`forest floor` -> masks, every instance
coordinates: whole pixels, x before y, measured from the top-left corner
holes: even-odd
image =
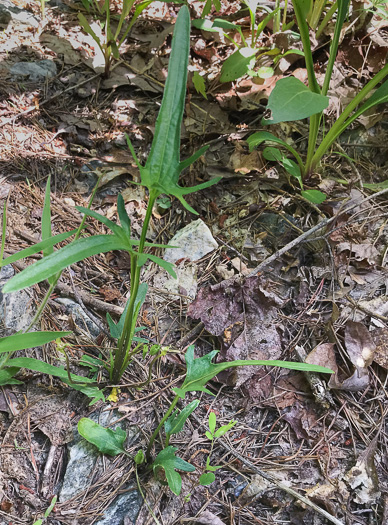
[[[386,104],[367,113],[339,138],[316,171],[305,180],[305,189],[319,189],[328,196],[322,204],[314,204],[302,197],[296,181],[262,155],[262,148],[249,152],[246,138],[260,129],[269,95],[280,77],[293,75],[304,82],[308,76],[301,54],[284,54],[291,48],[300,49],[296,25],[274,34],[270,22],[258,39],[258,46],[280,49],[283,57],[275,64],[270,54],[258,66],[274,69],[265,79],[245,75],[233,82],[220,82],[221,66],[236,48],[223,34],[192,29],[187,99],[182,131],[181,154],[184,159],[206,143],[211,147],[181,178],[181,185],[190,186],[221,175],[220,183],[186,198],[200,216],[189,213],[176,199],[161,199],[152,216],[149,241],[167,244],[179,230],[198,218],[208,226],[213,245],[196,261],[188,255],[177,261],[178,283],[151,262],[141,276],[150,289],[140,317],[143,337],[172,349],[153,372],[151,384],[139,390],[125,386],[147,379],[149,359],[132,364],[124,375],[118,396],[89,406],[90,399],[51,376],[23,371],[17,377],[24,383],[0,387],[0,525],[31,524],[43,515],[55,495],[60,496],[45,524],[205,524],[379,525],[388,523],[387,392],[388,346],[387,200],[388,130]],[[177,3],[152,2],[136,21],[108,78],[102,74],[101,54],[92,38],[81,30],[77,14],[86,8],[70,0],[47,1],[43,19],[38,2],[0,0],[0,206],[7,205],[6,257],[40,240],[45,186],[51,176],[51,205],[54,234],[77,228],[82,218],[75,205],[87,206],[94,186],[100,180],[93,209],[116,222],[118,193],[122,193],[135,235],[139,235],[147,207],[147,192],[139,183],[140,173],[125,143],[127,133],[142,164],[148,155],[166,77]],[[314,362],[337,371],[332,378],[277,368],[244,367],[221,373],[209,386],[213,394],[199,393],[200,404],[184,428],[171,441],[182,458],[196,466],[194,473],[182,473],[182,492],[178,497],[145,471],[139,475],[146,506],[137,487],[133,462],[128,456],[101,457],[92,450],[78,461],[89,469],[81,474],[69,470],[79,419],[89,415],[108,425],[118,421],[133,437],[126,445],[130,456],[144,449],[184,372],[184,350],[193,343],[197,357],[220,349],[219,360],[248,359],[304,360],[313,350]],[[120,251],[94,256],[64,272],[39,323],[42,330],[72,330],[68,348],[71,370],[84,375],[89,371],[79,363],[84,355],[108,357],[107,312],[116,319],[122,312],[130,290],[128,257]],[[334,68],[325,119],[328,126],[337,119],[345,105],[385,63],[388,44],[388,16],[385,4],[353,2]],[[0,294],[2,336],[25,329],[48,288],[44,282],[11,296]],[[236,425],[214,445],[211,463],[220,467],[211,486],[198,485],[211,445],[205,434],[210,411],[216,413],[218,426],[237,419]],[[273,125],[270,130],[306,155],[308,128],[305,120]],[[221,10],[210,12],[240,25],[248,38],[250,18],[239,2],[221,0]],[[316,76],[321,83],[333,32],[330,24],[313,48]],[[20,353],[54,364],[66,365],[57,344]],[[0,285],[40,255],[1,269]],[[105,226],[88,218],[87,234],[107,233]],[[205,2],[189,0],[192,19],[200,18]],[[196,91],[193,79],[195,71],[204,78],[205,95]],[[63,486],[77,478],[79,491],[65,494]],[[47,77],[27,68],[44,60]],[[306,238],[300,236],[321,222],[323,227]],[[287,21],[293,21],[293,9],[287,8]],[[10,7],[21,16],[7,16]],[[15,67],[27,63],[24,73]]]

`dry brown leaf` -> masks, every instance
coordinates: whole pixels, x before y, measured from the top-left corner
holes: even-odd
[[[217,516],[211,512],[207,510],[203,511],[198,518],[193,518],[193,522],[197,524],[204,525],[225,525],[225,522],[223,521]]]
[[[388,369],[388,329],[385,327],[381,327],[371,332],[372,338],[376,348],[374,353],[373,360],[377,363],[383,368]]]

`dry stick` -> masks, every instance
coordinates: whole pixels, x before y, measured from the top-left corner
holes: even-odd
[[[222,447],[242,462],[243,464],[268,481],[276,485],[279,489],[283,490],[297,499],[306,505],[310,507],[326,518],[328,520],[336,525],[344,525],[343,523],[326,511],[308,499],[291,488],[285,485],[281,482],[274,476],[257,468],[255,465],[228,445],[222,438],[218,438],[218,443],[222,445]]]
[[[301,243],[302,242],[316,232],[335,221],[341,214],[347,213],[358,206],[367,202],[384,194],[388,193],[388,187],[366,198],[360,202],[356,202],[356,203],[341,211],[336,215],[330,218],[324,220],[286,245],[282,248],[274,253],[274,254],[263,261],[251,272],[246,277],[251,277],[256,275],[263,269],[283,255],[285,253]]]

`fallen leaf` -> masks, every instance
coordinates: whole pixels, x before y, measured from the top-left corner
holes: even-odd
[[[352,490],[352,498],[354,502],[363,505],[370,505],[375,503],[381,494],[379,487],[379,481],[374,460],[374,459],[378,437],[377,435],[368,446],[366,450],[360,455],[356,463],[356,465],[349,470],[344,477],[344,479],[349,485]]]

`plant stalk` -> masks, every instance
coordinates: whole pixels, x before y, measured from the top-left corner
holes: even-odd
[[[113,367],[110,379],[114,384],[118,384],[124,372],[130,356],[130,351],[132,343],[136,319],[134,319],[135,305],[140,282],[140,277],[141,267],[137,265],[138,260],[138,256],[131,256],[131,284],[130,301],[124,323],[124,327],[115,352]],[[150,194],[147,210],[142,229],[138,250],[138,254],[142,254],[144,250],[144,246],[154,204],[158,194],[155,192]]]
[[[161,420],[159,424],[149,440],[148,446],[146,452],[146,461],[149,462],[151,458],[150,454],[152,447],[153,444],[160,430],[165,422],[171,414],[180,398],[181,397],[177,395],[172,402],[168,410]]]
[[[351,123],[347,121],[351,114],[377,84],[383,80],[388,74],[388,64],[386,64],[382,70],[378,73],[364,87],[348,105],[333,125],[324,138],[312,158],[310,165],[310,170],[315,169],[322,157],[337,138],[346,128]]]

